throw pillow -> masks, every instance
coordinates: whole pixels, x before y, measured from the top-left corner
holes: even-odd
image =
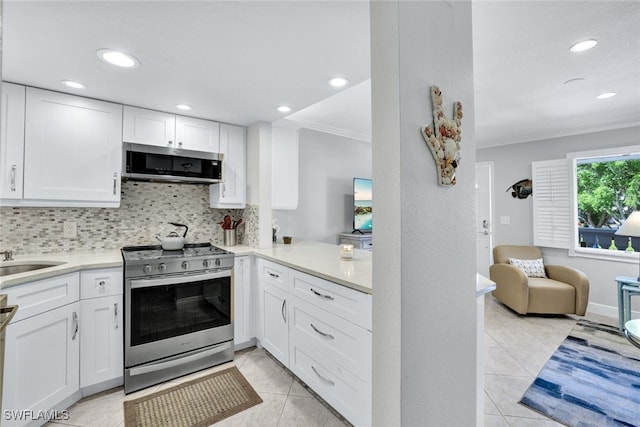
[[[525,259],[523,260],[509,257],[509,263],[523,270],[527,277],[537,277],[546,278],[546,276],[542,257],[539,259]]]

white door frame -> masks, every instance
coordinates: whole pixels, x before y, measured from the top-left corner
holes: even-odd
[[[493,174],[494,164],[491,160],[484,162],[477,162],[475,166],[476,170],[476,227],[475,225],[476,233],[477,257],[477,269],[480,274],[488,275],[489,267],[493,262],[493,256],[492,252],[493,246],[493,235],[495,228],[493,225],[494,187],[494,172]],[[478,167],[489,167],[489,176],[488,191],[489,195],[488,212],[484,212],[484,216],[479,210],[478,190]],[[478,244],[479,240],[482,236],[478,233],[482,233],[488,230],[488,242],[482,246]],[[488,227],[485,231],[481,227],[481,222],[485,216],[488,220]],[[484,265],[487,261],[480,261],[487,259],[486,251],[488,251],[488,265]]]

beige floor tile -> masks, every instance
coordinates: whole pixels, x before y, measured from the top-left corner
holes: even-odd
[[[256,391],[261,392],[284,394],[288,394],[292,384],[293,378],[289,372],[288,372],[270,357],[260,356],[256,356],[250,355],[239,369]]]
[[[320,402],[312,397],[290,396],[287,399],[278,427],[296,427],[300,426],[311,427],[343,427],[347,425]]]
[[[287,395],[260,392],[259,394],[264,402],[214,424],[217,427],[277,427],[287,399]]]
[[[505,419],[502,415],[486,414],[484,417],[484,423],[485,427],[509,427],[509,425]]]
[[[289,391],[289,395],[304,397],[311,397],[312,395],[307,389],[299,380],[295,379],[294,380]]]
[[[551,357],[553,353],[545,351],[510,349],[504,350],[525,369],[529,375],[537,376],[540,371]]]
[[[517,403],[534,379],[533,377],[521,377],[494,375],[486,375],[485,376],[485,390],[502,415],[507,416],[534,418],[544,418],[543,416]]]
[[[514,376],[523,376],[527,377],[531,375],[517,360],[512,357],[506,349],[499,347],[489,347],[485,349],[485,358],[484,362],[485,368],[485,374],[492,374]]]
[[[117,427],[124,422],[123,404],[124,394],[122,389],[116,389],[107,393],[101,393],[96,397],[92,397],[84,399],[71,406],[68,410],[69,412],[69,420],[59,422],[63,424],[78,426],[113,427]]]
[[[484,405],[485,409],[484,413],[487,415],[501,415],[499,411],[486,392],[484,392]]]

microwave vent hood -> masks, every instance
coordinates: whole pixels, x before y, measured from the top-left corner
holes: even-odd
[[[223,182],[223,154],[177,148],[128,143],[123,143],[123,171],[122,176],[123,180],[203,184],[214,184]]]

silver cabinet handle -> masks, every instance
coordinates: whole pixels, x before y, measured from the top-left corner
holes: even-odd
[[[283,320],[285,323],[287,322],[285,314],[286,306],[286,299],[284,299],[282,305],[281,312]]]
[[[183,144],[183,142],[181,141],[179,141],[178,144],[181,148]]]
[[[268,276],[270,276],[274,278],[279,278],[279,275],[271,272],[269,271],[266,272],[270,275]]]
[[[335,386],[335,383],[332,381],[319,374],[315,367],[313,366],[311,366],[312,369],[315,374],[322,380],[328,384],[332,386]]]
[[[173,143],[172,139],[171,141],[170,139],[168,142],[169,145],[172,145]]]
[[[17,164],[16,166],[15,164],[11,166],[11,175],[10,190],[11,192],[15,192],[16,190],[16,180]]]
[[[319,330],[311,323],[310,325],[313,330],[320,335],[324,337],[326,337],[332,340],[334,339],[334,336],[330,334],[326,333],[323,332]]]
[[[118,329],[119,325],[118,324],[118,303],[114,303],[114,313],[115,329]]]
[[[223,182],[222,187],[222,197],[226,197],[226,186]]]
[[[75,340],[76,336],[77,336],[79,327],[78,316],[76,312],[74,311],[72,315],[72,321],[74,326],[73,327],[74,331],[72,336],[72,340]]]
[[[113,175],[113,195],[116,195],[117,183],[117,172],[114,172]]]
[[[102,280],[99,282],[99,286],[101,287],[104,287],[106,283],[104,280]]]
[[[334,297],[329,295],[323,294],[318,292],[312,288],[310,288],[310,291],[316,295],[325,299],[330,300],[334,300]]]

